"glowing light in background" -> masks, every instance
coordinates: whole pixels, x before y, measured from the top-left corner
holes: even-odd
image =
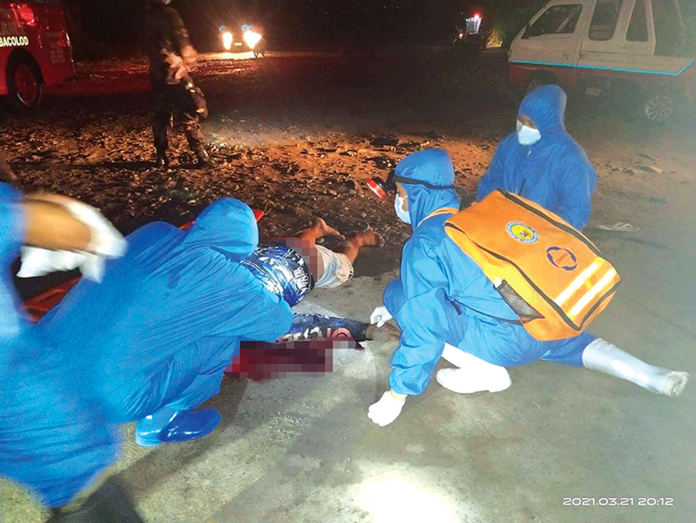
[[[243,39],[252,50],[258,43],[262,37],[260,34],[253,31],[248,30],[243,33]]]
[[[426,522],[449,523],[457,523],[462,520],[457,514],[457,509],[448,499],[441,495],[415,485],[394,473],[390,473],[377,478],[373,478],[361,485],[359,496],[357,500],[360,505],[370,512],[374,523],[421,523]]]
[[[503,43],[504,36],[501,30],[496,28],[491,31],[489,36],[487,44],[487,48],[497,48],[502,47]]]
[[[466,19],[467,28],[467,32],[471,34],[475,34],[479,33],[482,21],[481,16],[477,14],[472,17]]]
[[[233,42],[233,36],[231,32],[227,31],[222,34],[223,45],[224,49],[228,51],[231,49]]]

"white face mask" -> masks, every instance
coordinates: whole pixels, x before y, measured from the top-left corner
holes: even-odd
[[[400,220],[407,224],[411,224],[409,212],[404,209],[404,203],[406,199],[397,194],[395,201],[395,210],[397,215]]]
[[[525,125],[521,121],[517,120],[517,135],[518,141],[521,145],[528,146],[532,145],[540,140],[541,135],[538,129],[534,129]]]

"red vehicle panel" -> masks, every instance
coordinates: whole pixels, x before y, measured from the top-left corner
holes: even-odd
[[[27,2],[10,2],[0,0],[0,95],[12,94],[13,83],[16,90],[33,87],[26,84],[28,73],[37,73],[39,82],[46,85],[52,85],[66,80],[75,74],[70,41],[68,33],[63,4],[61,0],[35,0]],[[25,68],[17,66],[21,63]]]

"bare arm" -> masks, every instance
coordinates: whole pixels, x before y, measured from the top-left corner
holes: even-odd
[[[61,203],[73,201],[69,198],[55,195],[43,194],[29,196],[24,203],[26,218],[26,236],[25,241],[27,245],[53,250],[86,250],[91,240],[91,232],[89,227],[70,213]]]

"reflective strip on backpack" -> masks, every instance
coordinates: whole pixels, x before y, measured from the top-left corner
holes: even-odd
[[[569,316],[574,318],[578,316],[593,299],[608,286],[617,275],[617,272],[613,267],[574,305],[570,311]]]
[[[584,284],[605,264],[604,260],[598,259],[583,271],[581,273],[554,301],[561,308],[568,300]]]

